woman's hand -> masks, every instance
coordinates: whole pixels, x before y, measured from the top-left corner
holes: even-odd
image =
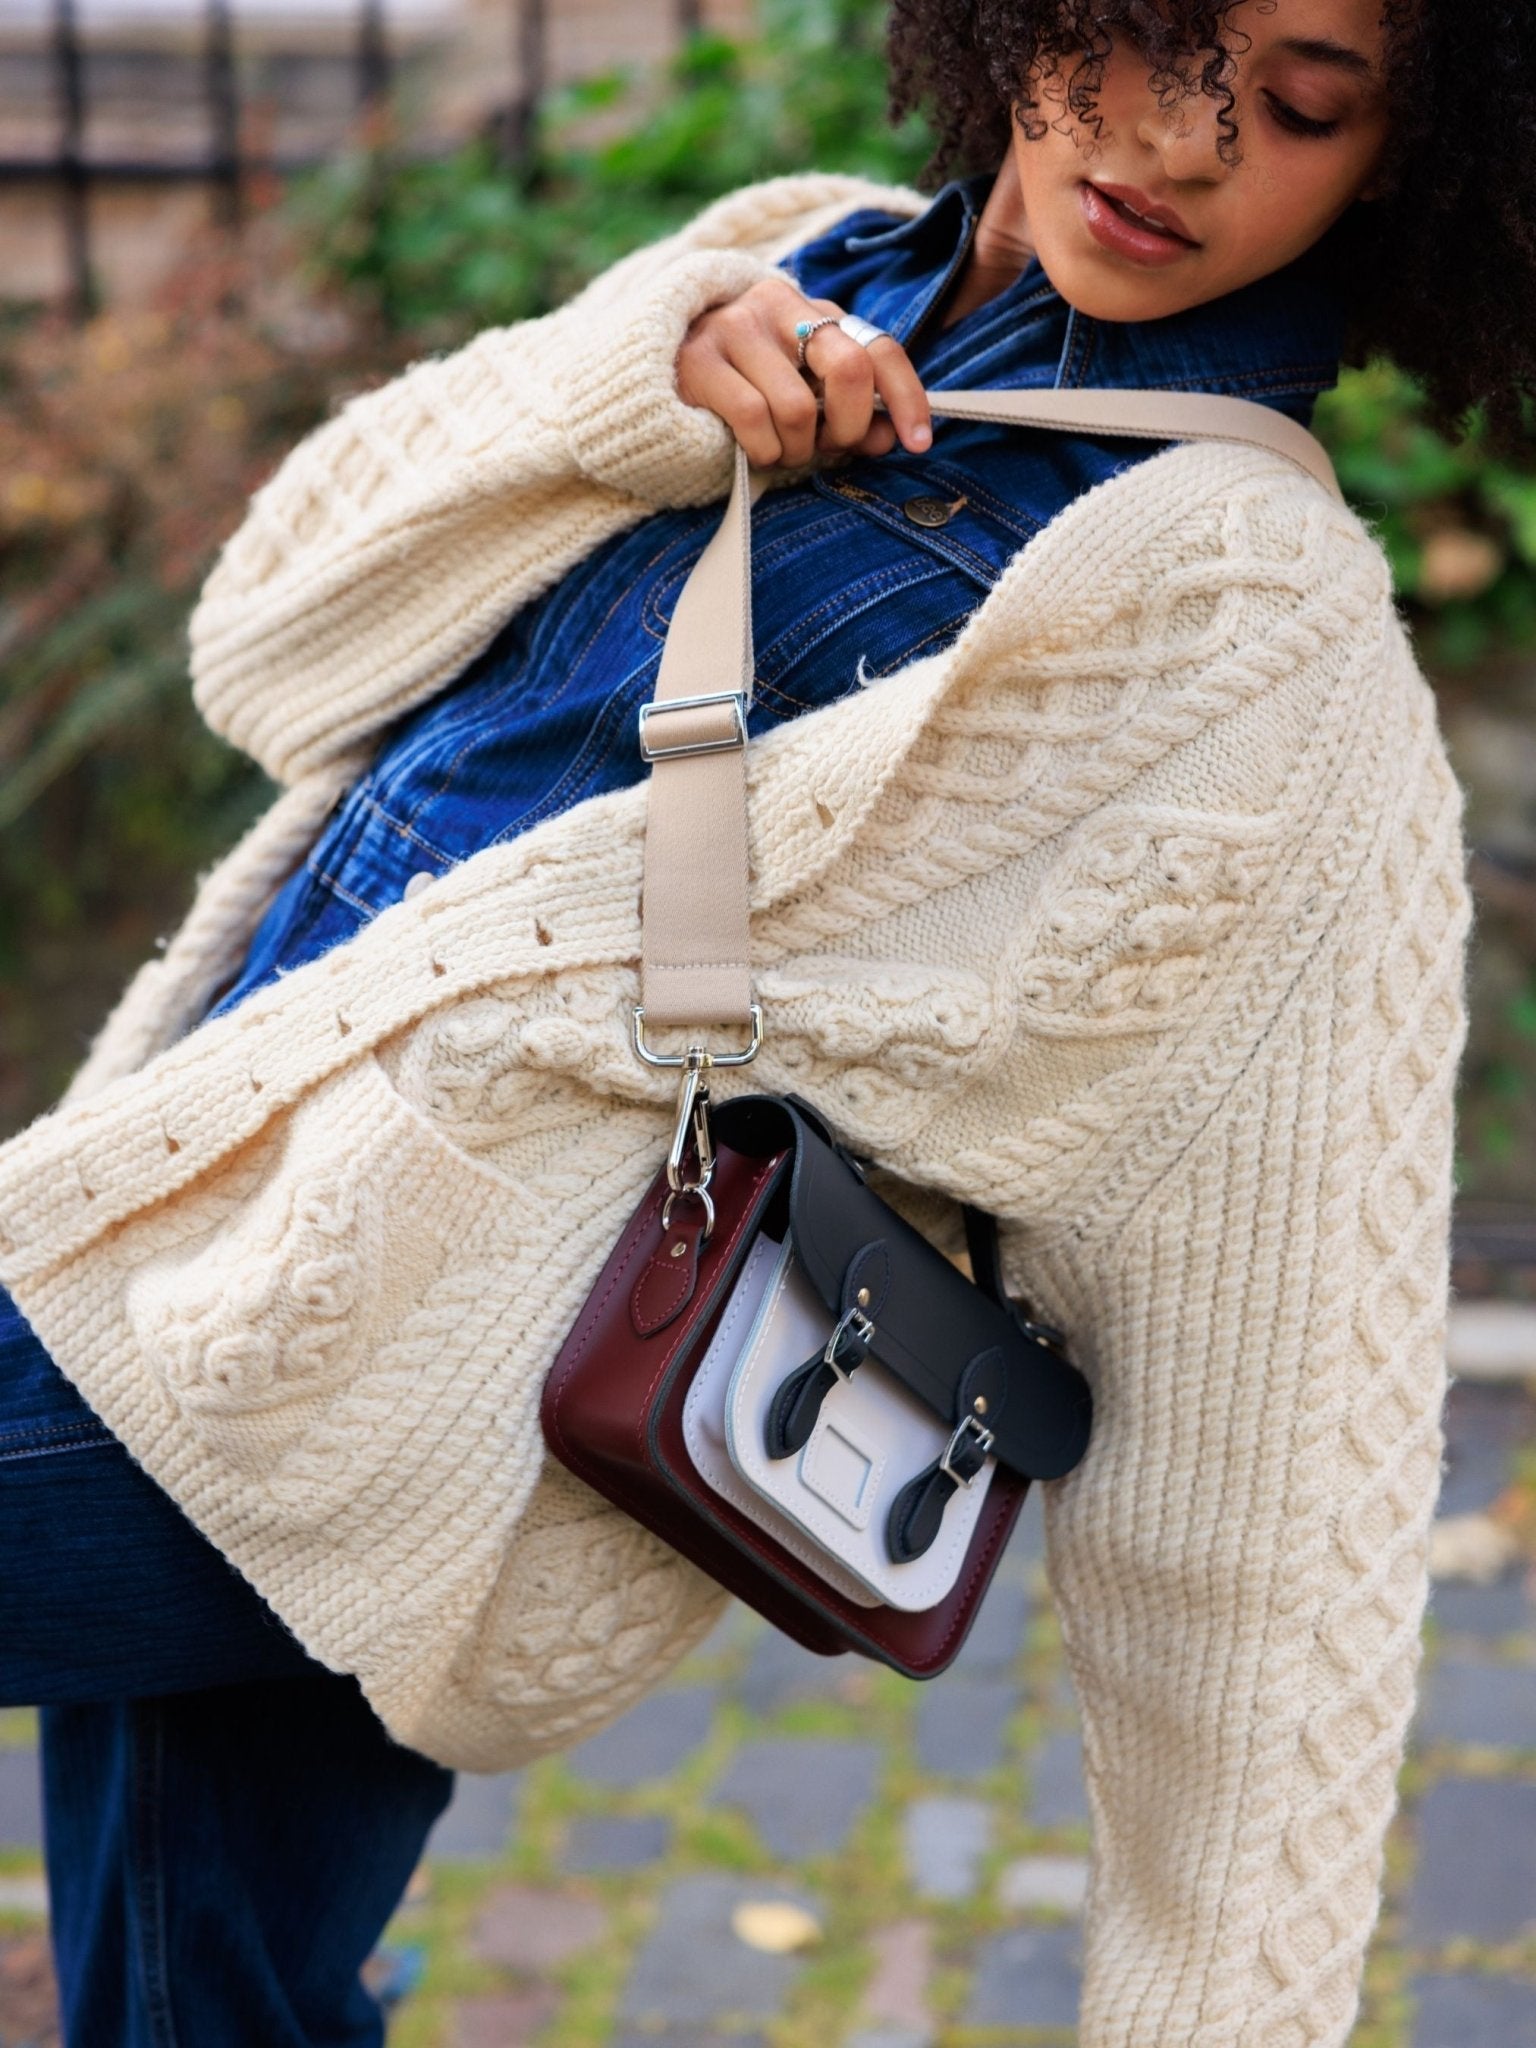
[[[817,450],[884,454],[899,440],[909,451],[924,452],[932,442],[931,417],[924,388],[903,347],[886,335],[865,347],[834,327],[821,327],[809,340],[805,365],[821,385],[822,405],[797,360],[796,323],[807,319],[840,318],[845,310],[828,300],[805,298],[786,277],[764,279],[733,301],[709,310],[693,322],[678,355],[675,381],[683,402],[711,410],[725,420],[755,467],[805,466]],[[889,417],[875,413],[876,395],[884,401]]]

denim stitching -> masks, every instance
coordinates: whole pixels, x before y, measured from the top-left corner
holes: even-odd
[[[628,599],[632,585],[624,579],[617,588],[613,601],[569,662],[562,685],[542,703],[541,708],[546,709],[560,702],[595,643],[610,624],[614,615]],[[429,802],[440,800],[447,792],[465,752],[478,740],[486,722],[477,717],[473,730],[465,735],[463,743],[442,772],[442,778],[430,797],[424,797],[412,816],[414,820]],[[650,556],[638,573],[648,578],[658,562],[685,537],[674,534]],[[530,644],[519,673],[536,660],[534,645]],[[691,540],[697,537],[695,532],[685,536]]]
[[[148,2022],[156,2048],[178,2048],[170,1997],[165,1899],[165,1873],[161,1834],[164,1751],[164,1713],[159,1701],[136,1701],[129,1704],[135,1826],[132,1839],[133,1877],[137,1908],[138,1964]]]
[[[884,497],[844,501],[856,505],[865,515],[922,550],[955,567],[968,572],[989,591],[1001,572],[975,550],[939,531],[918,528]],[[823,485],[823,479],[817,478],[817,487],[835,491],[835,485]]]
[[[35,1426],[27,1429],[0,1432],[0,1463],[58,1450],[114,1443],[114,1439],[104,1425],[92,1417],[77,1421]]]

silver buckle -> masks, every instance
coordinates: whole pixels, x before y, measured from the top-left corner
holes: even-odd
[[[939,1469],[955,1483],[969,1490],[974,1484],[979,1472],[966,1476],[956,1471],[951,1462],[965,1436],[970,1432],[984,1459],[991,1451],[995,1442],[995,1433],[971,1415],[967,1415],[954,1432],[939,1464]]]
[[[828,1339],[823,1354],[823,1361],[844,1385],[849,1382],[850,1375],[840,1363],[838,1355],[845,1338],[852,1337],[867,1350],[875,1332],[875,1323],[856,1306],[848,1309],[841,1317]]]
[[[661,760],[696,756],[743,749],[747,743],[747,702],[743,690],[701,694],[650,702],[640,707],[638,721],[639,752],[648,765]],[[677,712],[705,709],[714,706],[731,706],[733,714],[733,732],[724,738],[655,745],[648,737],[648,723],[654,717]]]
[[[745,1048],[732,1052],[709,1051],[695,1044],[680,1053],[662,1053],[654,1050],[647,1044],[645,1034],[645,1013],[643,1005],[634,1005],[631,1014],[631,1038],[633,1050],[643,1063],[653,1068],[672,1070],[686,1069],[692,1066],[726,1069],[743,1067],[755,1060],[763,1041],[762,1012],[759,1002],[749,1004],[750,1038]]]

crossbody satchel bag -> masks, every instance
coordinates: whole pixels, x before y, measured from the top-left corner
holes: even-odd
[[[642,1062],[678,1072],[677,1115],[668,1158],[621,1234],[548,1377],[541,1406],[545,1439],[560,1462],[800,1642],[824,1654],[857,1650],[916,1678],[936,1675],[954,1659],[977,1612],[1031,1481],[1068,1473],[1088,1447],[1092,1398],[1062,1336],[1008,1297],[994,1219],[965,1208],[969,1277],[882,1199],[814,1105],[793,1096],[743,1095],[712,1105],[710,1074],[749,1065],[764,1040],[750,969],[745,751],[753,682],[749,469],[741,451],[722,523],[678,596],[654,698],[640,713],[640,752],[651,768],[645,853],[641,1001],[632,1014],[632,1047]],[[935,414],[1106,436],[1247,442],[1288,456],[1339,494],[1326,453],[1302,426],[1259,404],[1209,395],[1083,390],[930,393]],[[659,1049],[658,1034],[681,1035],[680,1050]]]

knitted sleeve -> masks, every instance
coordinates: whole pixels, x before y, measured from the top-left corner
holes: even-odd
[[[1056,1249],[1031,1276],[1082,1343],[1098,1395],[1094,1443],[1082,1468],[1047,1490],[1048,1564],[1083,1713],[1096,1853],[1087,1927],[1082,2048],[1342,2048],[1355,2014],[1363,1955],[1378,1907],[1385,1835],[1414,1698],[1429,1526],[1440,1474],[1453,1078],[1463,1032],[1461,978],[1467,915],[1459,855],[1459,797],[1435,741],[1404,762],[1398,800],[1324,939],[1312,949],[1237,1078],[1114,1235]]]
[[[481,650],[504,621],[597,544],[651,507],[709,502],[728,488],[731,439],[723,421],[677,397],[675,355],[693,318],[767,276],[777,255],[860,203],[907,204],[907,195],[850,178],[822,175],[768,181],[715,204],[684,230],[626,258],[553,315],[482,333],[452,356],[427,361],[349,405],[295,449],[260,492],[212,572],[190,624],[194,697],[207,723],[287,784],[328,768],[380,727],[430,696]]]

